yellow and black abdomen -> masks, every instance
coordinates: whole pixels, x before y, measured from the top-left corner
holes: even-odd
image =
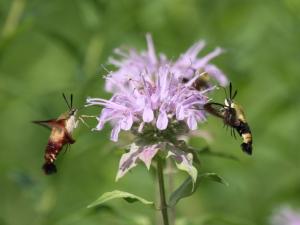
[[[241,145],[242,150],[248,154],[251,155],[252,153],[252,134],[250,128],[246,122],[240,121],[240,123],[239,125],[235,127],[238,132],[243,139],[243,143]]]
[[[239,135],[243,138],[243,142],[241,145],[242,150],[248,154],[251,155],[252,153],[252,134],[249,126],[246,120],[244,112],[241,106],[235,102],[236,103],[232,103],[232,107],[235,111],[236,115],[237,122],[238,121],[236,125],[234,125],[234,128],[238,131]]]

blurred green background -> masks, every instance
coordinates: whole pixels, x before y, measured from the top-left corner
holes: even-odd
[[[156,220],[155,211],[140,204],[129,204],[119,199],[103,207],[87,210],[86,206],[104,192],[119,189],[137,194],[153,201],[155,185],[153,178],[143,165],[139,166],[117,183],[114,182],[120,153],[109,140],[110,126],[100,133],[91,133],[84,125],[75,131],[74,136],[77,141],[71,150],[57,159],[58,173],[53,176],[45,176],[41,170],[43,155],[49,131],[29,122],[33,120],[54,118],[67,109],[60,93],[74,93],[76,106],[82,106],[86,96],[110,97],[103,90],[103,76],[105,72],[100,65],[106,63],[114,48],[122,45],[133,46],[140,50],[145,48],[145,33],[151,32],[158,52],[164,52],[173,59],[199,39],[205,39],[208,44],[204,52],[209,52],[216,46],[221,46],[228,51],[214,61],[229,77],[239,92],[237,99],[243,105],[254,135],[254,156],[244,156],[239,147],[241,140],[235,140],[223,129],[220,121],[211,117],[203,127],[212,133],[214,140],[210,145],[212,150],[231,153],[241,160],[236,161],[208,156],[201,157],[203,172],[216,172],[229,182],[229,187],[205,181],[194,196],[181,201],[177,207],[177,225],[206,224],[262,225],[269,224],[269,218],[274,209],[285,203],[300,208],[300,155],[299,151],[300,103],[300,0],[258,0],[248,1],[200,0],[124,0],[120,1],[98,0],[31,0],[0,0],[0,120],[1,127],[0,146],[0,225],[81,224],[138,224],[143,225],[154,224]],[[205,141],[192,140],[193,145],[200,148],[206,146]],[[185,178],[186,174],[181,172],[176,176],[178,184]],[[223,91],[214,96],[220,101],[223,97]],[[94,121],[89,119],[88,124],[94,126]],[[97,112],[89,109],[89,114]]]

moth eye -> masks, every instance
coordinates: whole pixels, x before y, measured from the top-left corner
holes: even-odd
[[[74,115],[74,114],[76,111],[77,110],[73,109],[69,112],[69,115]]]

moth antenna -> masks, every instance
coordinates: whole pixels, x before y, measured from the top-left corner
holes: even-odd
[[[230,81],[229,90],[229,96],[231,100],[232,98],[231,99],[232,96],[232,83]]]
[[[62,95],[69,109],[70,111],[71,109],[71,108],[67,99],[64,93]]]
[[[232,100],[236,97],[237,93],[237,91],[236,89],[232,97],[231,98]]]
[[[70,105],[72,109],[73,106],[73,94],[71,94],[70,97]]]
[[[222,87],[225,93],[225,96],[228,101],[228,97],[227,93],[226,88]]]

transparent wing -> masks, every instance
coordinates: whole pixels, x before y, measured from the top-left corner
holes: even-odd
[[[225,106],[225,105],[218,103],[210,102],[212,103],[206,103],[204,106],[205,111],[211,114],[212,115],[213,115],[222,119],[224,119],[224,112],[223,114]]]
[[[65,120],[63,119],[59,120],[53,119],[49,119],[51,120],[34,121],[31,121],[34,123],[50,129],[54,128],[52,127],[63,128],[64,130],[64,122]]]

